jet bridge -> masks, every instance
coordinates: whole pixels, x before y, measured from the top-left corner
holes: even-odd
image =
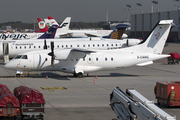
[[[112,109],[113,109],[119,120],[137,120],[135,119],[142,120],[176,120],[176,118],[175,116],[173,117],[168,114],[155,105],[153,101],[150,101],[140,94],[140,93],[133,89],[126,89],[126,93],[125,93],[118,87],[116,87],[110,95],[110,105]]]

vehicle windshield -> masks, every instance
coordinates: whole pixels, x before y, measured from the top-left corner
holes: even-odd
[[[27,59],[27,55],[16,55],[18,56],[14,57],[14,59]]]

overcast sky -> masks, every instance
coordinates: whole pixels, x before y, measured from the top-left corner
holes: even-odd
[[[66,17],[72,17],[71,21],[76,22],[80,21],[85,22],[93,22],[106,21],[106,10],[109,9],[109,13],[108,11],[109,17],[109,21],[123,21],[129,19],[130,12],[130,10],[132,15],[133,14],[139,14],[143,10],[144,14],[151,11],[151,1],[153,0],[0,0],[1,1],[0,6],[0,12],[1,10],[0,19],[0,23],[12,21],[21,21],[25,23],[25,22],[32,23],[39,17],[43,19],[49,17],[47,16],[51,16],[56,19],[57,22],[62,22],[65,18]],[[159,8],[160,11],[173,11],[178,9],[178,3],[173,0],[158,0],[159,4],[155,5],[154,6],[154,13]],[[131,10],[130,9],[129,11],[127,6],[125,5],[132,5]],[[141,7],[137,6],[136,3],[142,3]]]

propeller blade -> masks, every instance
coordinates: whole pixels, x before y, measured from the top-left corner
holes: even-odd
[[[49,53],[48,56],[50,54],[51,58],[51,67],[53,67],[54,61],[54,43],[55,42],[51,41],[51,53]]]

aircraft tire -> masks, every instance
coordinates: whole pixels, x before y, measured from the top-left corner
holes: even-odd
[[[20,74],[16,74],[16,77],[19,78],[20,78]]]
[[[78,77],[81,78],[83,78],[83,74],[80,72],[79,74],[78,72]]]

